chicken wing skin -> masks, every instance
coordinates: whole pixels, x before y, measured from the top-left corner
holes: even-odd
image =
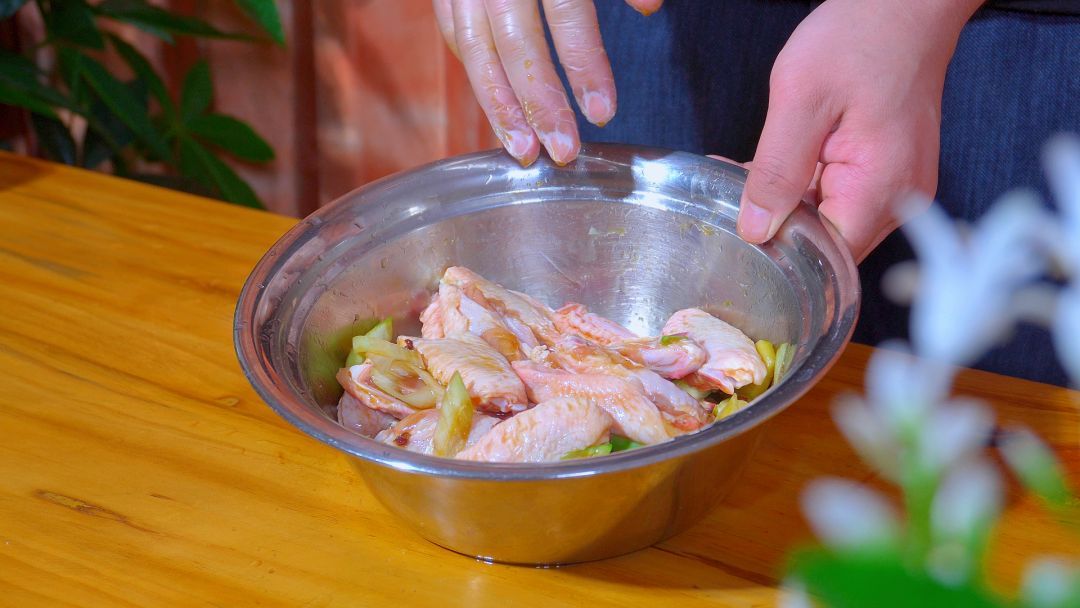
[[[431,455],[433,451],[433,440],[440,414],[438,409],[430,409],[417,412],[399,421],[391,427],[379,433],[374,439],[383,443],[397,446],[410,451]],[[476,412],[473,417],[469,436],[467,440],[466,447],[474,444],[502,420]]]
[[[586,400],[601,408],[613,418],[612,430],[618,434],[644,444],[653,444],[666,441],[670,438],[659,410],[644,394],[640,384],[631,379],[599,374],[576,374],[551,368],[529,361],[516,361],[512,365],[525,384],[529,397],[532,401],[541,402],[561,397],[574,397]]]
[[[611,344],[610,347],[629,359],[669,379],[680,379],[698,370],[705,362],[707,358],[706,350],[687,336],[664,336],[660,337],[639,338]]]
[[[602,345],[637,339],[637,335],[615,322],[588,311],[584,305],[577,303],[569,303],[554,312],[554,320],[557,329],[564,334],[576,334],[592,342]]]
[[[345,427],[367,437],[374,437],[380,432],[392,426],[398,420],[389,414],[370,408],[358,399],[352,396],[349,392],[344,392],[338,403],[337,410],[338,422]]]
[[[612,425],[612,419],[605,411],[584,399],[564,397],[545,401],[528,410],[499,423],[474,444],[458,453],[457,458],[468,460],[498,462],[543,462],[557,460],[566,453],[606,442]]]
[[[451,335],[442,339],[435,339],[399,337],[398,344],[404,346],[411,345],[420,355],[428,371],[443,385],[447,385],[455,372],[459,372],[476,407],[482,410],[500,413],[509,413],[524,410],[529,406],[524,386],[505,358],[481,338],[471,333],[466,332]]]
[[[498,313],[481,305],[466,295],[461,288],[445,283],[440,283],[439,292],[429,308],[421,318],[423,324],[422,333],[423,338],[439,338],[467,332],[477,335],[511,361],[523,358],[528,349],[536,345],[535,337],[526,329],[525,337],[527,342],[523,343]]]
[[[463,267],[450,267],[444,273],[442,282],[459,288],[470,298],[477,303],[498,313],[507,323],[512,332],[516,334],[527,328],[533,337],[530,341],[526,336],[519,335],[519,340],[524,343],[535,343],[552,344],[559,335],[554,323],[552,310],[530,296],[504,288]]]
[[[676,379],[681,378],[697,370],[706,361],[706,354],[703,348],[685,336],[640,337],[619,324],[604,317],[588,311],[583,304],[570,303],[555,311],[555,326],[562,334],[575,334],[599,345],[609,347],[629,359],[658,373],[665,378]]]
[[[561,368],[580,374],[603,374],[635,379],[642,387],[646,396],[659,408],[663,417],[680,430],[691,431],[702,427],[707,421],[707,412],[697,400],[655,372],[632,362],[616,352],[597,345],[577,336],[566,336],[558,341],[551,350],[550,356]]]
[[[757,352],[754,343],[740,330],[700,309],[691,308],[678,311],[665,323],[664,334],[684,334],[703,346],[707,354],[706,362],[696,371],[685,378],[688,384],[704,390],[720,390],[732,395],[736,389],[749,384],[760,384],[765,380],[766,366]]]
[[[419,317],[421,324],[421,333],[422,337],[430,339],[440,339],[445,337],[441,297],[441,294],[436,293],[431,302],[421,313]]]
[[[371,378],[374,367],[369,361],[361,364],[339,370],[336,378],[346,392],[364,406],[373,410],[387,414],[397,419],[401,419],[414,413],[414,409],[398,399],[387,394],[374,385]]]

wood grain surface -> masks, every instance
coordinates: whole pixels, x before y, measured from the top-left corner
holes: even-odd
[[[774,420],[740,486],[719,510],[689,531],[663,544],[622,558],[550,570],[484,564],[446,551],[419,538],[376,502],[338,453],[290,427],[257,398],[238,368],[231,341],[231,317],[241,284],[256,260],[294,220],[0,153],[0,606],[488,606],[773,605],[785,552],[810,538],[798,510],[798,492],[813,476],[836,475],[874,482],[874,476],[842,442],[829,417],[829,404],[837,394],[860,386],[870,348],[853,345],[812,393]],[[1055,446],[1074,482],[1080,478],[1080,417],[1077,392],[978,372],[963,372],[957,390],[992,401],[1001,419],[1028,423]],[[1036,503],[1014,493],[993,544],[992,579],[1005,590],[1014,588],[1027,558],[1042,551],[1078,555],[1077,538]]]

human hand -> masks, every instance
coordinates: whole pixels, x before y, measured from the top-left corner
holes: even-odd
[[[935,0],[827,0],[801,23],[778,56],[771,73],[769,109],[742,198],[737,230],[748,241],[758,243],[769,240],[808,190],[816,185],[821,214],[831,221],[845,239],[857,260],[861,260],[899,224],[893,206],[905,195],[916,191],[931,197],[936,190],[940,131],[940,110],[945,71],[964,23],[981,4],[981,0],[942,2]]]
[[[463,63],[474,92],[495,133],[509,153],[526,166],[536,160],[541,144],[556,163],[565,164],[575,159],[581,146],[574,114],[551,59],[542,24],[537,0],[433,0],[437,20],[448,45]],[[602,42],[593,0],[543,0],[544,12],[560,62],[565,71],[579,108],[590,123],[602,126],[612,119],[616,110],[616,94],[613,76]],[[646,15],[658,10],[663,0],[626,0],[629,5]]]

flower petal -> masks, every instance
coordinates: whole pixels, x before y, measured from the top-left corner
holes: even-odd
[[[899,528],[897,518],[893,510],[882,496],[849,480],[834,478],[821,478],[813,481],[804,492],[802,498],[803,508],[815,532],[827,545],[838,549],[880,546],[893,543],[898,538]]]

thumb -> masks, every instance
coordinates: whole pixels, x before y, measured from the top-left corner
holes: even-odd
[[[773,87],[767,116],[741,199],[737,229],[742,238],[753,243],[762,243],[772,238],[788,215],[792,212],[808,189],[815,174],[823,143],[835,122],[835,117],[827,113],[821,104],[809,104],[804,100],[791,96]]]

